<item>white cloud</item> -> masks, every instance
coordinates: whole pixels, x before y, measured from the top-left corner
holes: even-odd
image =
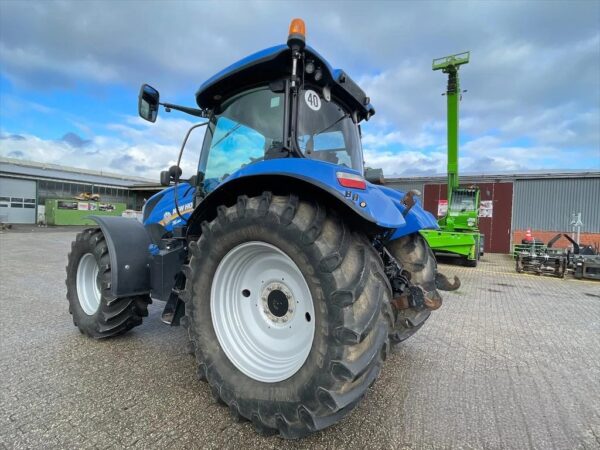
[[[377,168],[383,168],[385,177],[396,176],[410,176],[429,175],[435,173],[444,173],[446,164],[446,154],[441,152],[436,152],[428,153],[417,151],[405,151],[399,152],[375,150],[365,147],[364,152],[365,163],[368,167]]]
[[[159,172],[176,163],[178,152],[185,133],[194,122],[178,119],[158,119],[156,124],[151,125],[135,117],[124,117],[124,124],[113,124],[108,127],[115,132],[116,136],[98,135],[91,138],[89,143],[82,146],[73,146],[61,139],[57,140],[42,139],[33,135],[11,136],[5,133],[0,137],[0,154],[3,156],[76,167],[94,170],[101,170],[157,180]],[[204,129],[195,130],[187,144],[181,164],[185,177],[194,174],[197,166]]]
[[[554,164],[559,168],[600,166],[600,33],[598,29],[599,1],[546,2],[357,2],[336,3],[320,2],[216,2],[152,2],[141,6],[136,2],[0,2],[0,63],[3,75],[28,92],[56,91],[84,83],[101,90],[114,85],[132,92],[143,81],[154,83],[169,99],[192,98],[194,88],[211,75],[240,58],[265,47],[285,42],[289,20],[300,15],[307,21],[307,40],[336,67],[344,67],[369,95],[378,113],[363,127],[366,161],[400,173],[444,172],[445,168],[445,98],[440,95],[445,89],[445,75],[431,71],[431,58],[469,49],[472,61],[461,69],[462,88],[468,90],[461,105],[461,132],[470,140],[461,150],[461,166],[475,170],[509,170],[536,169]],[[91,131],[104,127],[60,111],[45,111],[65,118],[92,141],[83,154],[58,141],[40,139],[29,133],[23,141],[0,141],[1,152],[22,151],[33,159],[66,158],[62,163],[110,169],[115,165],[153,175],[173,161],[189,121],[169,118],[152,127],[130,116],[92,136]],[[32,102],[24,104],[2,95],[2,115],[26,114],[28,108],[39,111],[47,106]],[[195,158],[185,160],[189,171],[195,167],[199,146],[194,147]],[[528,145],[513,143],[528,140]]]

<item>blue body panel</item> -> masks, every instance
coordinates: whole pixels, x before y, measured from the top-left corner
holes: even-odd
[[[335,172],[359,173],[355,170],[327,162],[296,158],[284,158],[262,161],[247,165],[235,172],[222,182],[211,179],[205,180],[205,185],[210,191],[222,188],[232,181],[240,178],[264,175],[282,175],[304,180],[322,188],[350,206],[362,216],[383,228],[395,229],[393,239],[424,229],[438,229],[438,224],[434,217],[423,209],[418,202],[404,218],[404,205],[400,202],[404,194],[392,189],[368,183],[366,190],[347,188],[340,185]],[[153,196],[148,202],[152,202],[157,196],[161,196],[144,219],[144,225],[158,222],[169,231],[184,224],[174,210],[174,187],[170,187]],[[191,214],[194,188],[183,182],[179,187],[179,202],[181,214],[186,218]]]
[[[147,202],[144,208],[148,205],[154,204],[151,211],[144,213],[143,225],[148,225],[154,223],[159,223],[164,226],[167,231],[171,231],[176,227],[182,227],[185,223],[178,215],[175,209],[175,202],[174,197],[175,189],[173,185],[152,196]],[[193,211],[193,197],[195,188],[187,183],[180,183],[178,186],[178,200],[179,210],[182,216],[187,219]]]

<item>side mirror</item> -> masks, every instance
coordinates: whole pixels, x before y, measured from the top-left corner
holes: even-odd
[[[182,169],[178,166],[174,165],[170,167],[168,172],[169,172],[170,179],[174,181],[179,181],[181,177],[182,173]]]
[[[171,180],[169,171],[161,171],[160,176],[160,184],[163,186],[169,186],[170,184],[170,180]]]
[[[157,117],[159,106],[159,92],[148,84],[142,84],[140,91],[138,105],[138,112],[141,117],[146,120],[153,123],[155,122]]]
[[[168,171],[161,171],[160,176],[160,184],[163,186],[169,186],[171,181],[179,181],[182,175],[182,171],[180,167],[174,165],[170,167]]]

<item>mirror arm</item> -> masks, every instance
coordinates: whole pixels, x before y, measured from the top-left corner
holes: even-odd
[[[209,114],[206,110],[202,110],[168,103],[162,103],[161,101],[160,105],[164,106],[167,110],[172,109],[180,111],[197,117],[204,118],[208,118]]]

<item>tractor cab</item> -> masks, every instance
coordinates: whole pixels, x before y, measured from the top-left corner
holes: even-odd
[[[298,90],[297,110],[291,115],[289,90],[280,89],[288,83],[282,82],[274,84],[269,83],[242,91],[228,98],[213,109],[205,136],[197,172],[204,174],[204,189],[207,195],[237,170],[263,161],[286,158],[305,158],[342,166],[354,170],[362,176],[362,152],[357,124],[346,108],[330,97],[329,101],[323,100],[323,90],[316,86],[304,86]],[[292,115],[297,116],[297,123],[289,124]]]
[[[333,175],[334,180],[322,180],[322,187],[331,189],[332,181],[340,188],[334,194],[354,203],[362,214],[361,208],[369,209],[370,204],[361,201],[358,195],[343,187],[367,188],[364,172],[359,122],[370,118],[376,112],[364,92],[342,69],[333,69],[321,55],[305,44],[303,23],[293,20],[287,44],[271,47],[244,58],[221,71],[202,84],[195,95],[198,109],[160,102],[158,90],[143,84],[139,98],[139,115],[150,122],[156,121],[159,106],[164,106],[167,111],[175,109],[208,120],[191,128],[182,145],[180,158],[190,133],[205,124],[206,128],[196,175],[188,180],[182,179],[179,164],[160,174],[163,186],[171,186],[152,197],[144,207],[143,216],[145,224],[159,223],[167,231],[186,226],[193,211],[206,197],[235,178],[268,173],[272,175],[270,181],[262,177],[260,183],[272,185],[275,173],[298,179],[305,179],[308,172],[314,172],[314,165],[306,163],[324,163],[329,169],[319,169],[319,173]],[[398,211],[390,210],[390,215],[399,216]],[[395,222],[404,221],[400,215]],[[180,203],[186,208],[177,208]]]
[[[158,91],[147,85],[142,86],[139,103],[139,113],[142,118],[155,122],[160,104],[168,111],[175,109],[200,117],[209,118],[198,166],[198,176],[194,181],[201,197],[206,196],[238,170],[266,160],[289,158],[304,158],[340,166],[349,169],[362,178],[364,171],[359,122],[372,116],[375,111],[363,90],[341,69],[333,69],[327,61],[313,49],[305,45],[303,22],[294,20],[291,25],[287,45],[278,45],[253,54],[229,66],[202,84],[196,94],[197,109],[160,102]],[[161,182],[166,185],[179,180],[179,168],[173,167],[161,175]]]
[[[222,154],[229,156],[229,172],[233,171],[237,163],[245,164],[233,155],[237,149],[249,144],[246,151],[251,162],[288,157],[305,158],[341,165],[363,174],[363,162],[358,125],[361,120],[370,118],[375,112],[364,92],[343,70],[333,69],[327,61],[313,49],[305,45],[304,22],[295,19],[291,24],[287,45],[274,46],[249,56],[228,67],[205,82],[196,93],[196,102],[201,109],[209,111],[210,121],[203,148],[199,171],[205,173],[207,179],[214,175],[226,175],[227,171],[218,164]],[[209,156],[216,151],[218,156]]]

